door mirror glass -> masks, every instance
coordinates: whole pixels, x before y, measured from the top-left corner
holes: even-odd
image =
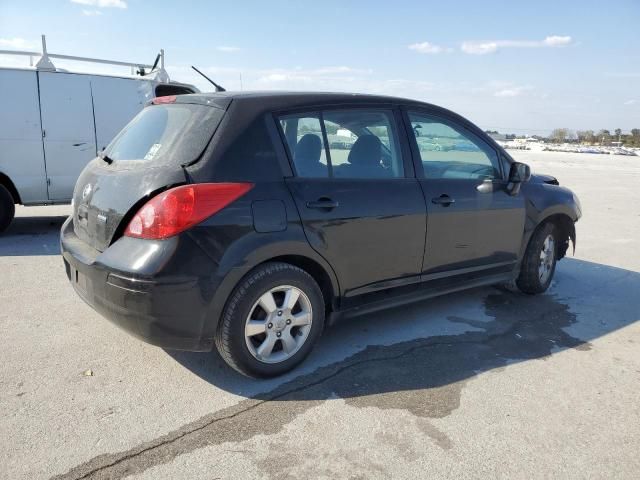
[[[530,167],[526,164],[518,162],[515,162],[511,164],[509,176],[509,182],[514,183],[522,183],[527,181],[530,179],[531,175]]]

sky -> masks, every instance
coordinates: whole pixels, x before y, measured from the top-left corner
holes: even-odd
[[[167,70],[173,80],[192,83],[202,90],[210,90],[210,85],[189,67],[193,64],[228,90],[307,90],[359,92],[394,95],[422,100],[455,110],[483,128],[508,133],[548,134],[553,128],[606,130],[640,128],[640,0],[470,1],[380,1],[376,0],[266,1],[63,0],[0,0],[0,49],[39,50],[40,34],[46,34],[49,52],[152,64],[160,47],[165,49]],[[127,73],[127,69],[55,62],[57,66],[83,71]],[[0,65],[27,65],[27,60],[0,55]]]

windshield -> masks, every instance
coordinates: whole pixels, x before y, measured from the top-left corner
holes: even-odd
[[[202,153],[224,114],[223,110],[209,106],[190,104],[167,104],[163,105],[152,105],[142,110],[114,139],[104,152],[107,157],[115,161],[151,161],[159,163],[185,164],[196,160]]]

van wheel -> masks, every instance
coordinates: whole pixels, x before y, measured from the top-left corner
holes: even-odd
[[[313,278],[305,271],[288,263],[273,262],[259,266],[244,277],[231,294],[222,316],[215,340],[220,355],[232,368],[245,375],[255,377],[270,377],[282,374],[292,369],[306,358],[322,331],[325,317],[325,310],[322,292]]]
[[[7,229],[14,217],[15,213],[15,206],[13,198],[10,192],[2,185],[0,185],[0,234]]]
[[[522,263],[520,273],[516,281],[518,288],[523,292],[529,294],[535,294],[542,293],[547,290],[552,280],[556,268],[558,245],[555,226],[553,223],[546,223],[542,227],[538,228],[532,237],[526,250]]]

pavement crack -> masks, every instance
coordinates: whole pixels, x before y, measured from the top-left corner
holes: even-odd
[[[405,409],[419,416],[443,417],[459,406],[460,391],[467,379],[482,371],[504,366],[508,359],[522,359],[537,358],[551,354],[551,348],[576,346],[583,343],[567,334],[561,329],[574,321],[566,306],[547,295],[546,302],[533,309],[524,308],[517,302],[530,302],[526,297],[501,294],[488,296],[486,303],[488,314],[495,319],[486,323],[483,329],[459,334],[416,339],[389,345],[371,345],[348,358],[292,380],[271,391],[205,416],[170,433],[124,452],[100,455],[52,479],[76,479],[121,478],[170,461],[177,456],[211,445],[229,442],[241,442],[259,434],[268,435],[276,433],[302,413],[336,395],[356,406],[365,406],[376,401],[383,409]],[[423,392],[403,406],[393,395],[402,392]],[[353,370],[358,382],[335,380]],[[268,403],[286,401],[286,408],[271,408]],[[265,416],[265,408],[271,422],[266,426],[259,420]],[[431,368],[420,368],[426,364]]]

